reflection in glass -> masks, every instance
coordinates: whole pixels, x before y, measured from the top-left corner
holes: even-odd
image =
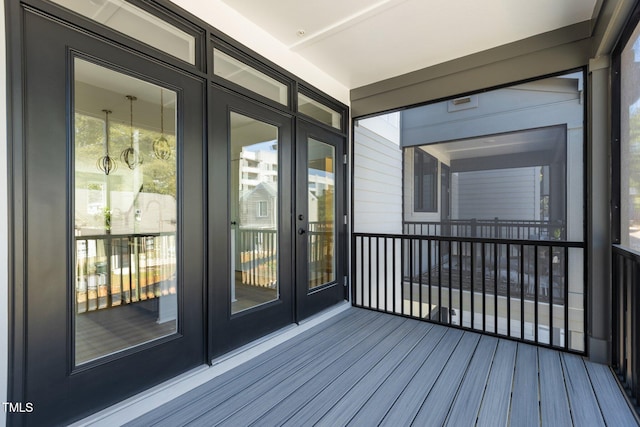
[[[248,65],[215,48],[214,53],[214,74],[279,103],[283,105],[288,105],[288,86]]]
[[[308,211],[309,225],[308,236],[309,290],[336,280],[335,271],[335,252],[334,248],[335,232],[335,147],[309,137],[308,142]]]
[[[159,18],[123,0],[51,0],[54,2],[86,17],[167,53],[193,65],[195,64],[195,37],[171,25]]]
[[[79,364],[177,332],[176,230],[177,214],[176,196],[176,93],[80,59],[75,59],[75,114],[74,118],[75,206],[75,362]],[[131,147],[145,160],[133,169],[129,168],[118,155]],[[154,155],[153,142],[163,135],[167,140],[172,155],[162,160]],[[108,151],[114,165],[107,174],[102,161]],[[160,106],[161,92],[164,105]],[[132,95],[138,99],[131,103]]]
[[[621,204],[620,209],[621,231],[621,244],[640,252],[640,94],[638,90],[640,86],[640,25],[634,31],[621,55],[621,107],[620,111],[621,131]]]
[[[231,227],[231,291],[232,313],[236,313],[279,298],[278,275],[278,154],[277,150],[278,128],[251,118],[231,112],[231,203],[230,207]]]
[[[298,111],[323,123],[338,129],[342,128],[341,120],[343,116],[338,112],[311,98],[299,92],[298,95]]]

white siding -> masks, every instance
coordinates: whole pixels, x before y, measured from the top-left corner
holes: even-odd
[[[355,127],[354,142],[354,231],[359,232],[392,233],[402,233],[402,153],[397,144],[375,133],[363,126]]]
[[[481,219],[491,219],[497,217],[501,219],[537,219],[539,215],[539,203],[536,199],[536,187],[539,183],[539,167],[534,167],[518,168],[460,173],[457,176],[458,189],[456,202],[453,204],[458,206],[458,219],[476,218]]]

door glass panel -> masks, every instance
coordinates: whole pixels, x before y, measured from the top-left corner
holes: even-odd
[[[278,139],[278,127],[232,112],[230,117],[231,131],[231,203],[230,207],[231,227],[231,298],[232,314],[275,300],[279,298],[278,267],[278,194],[279,170],[277,145]]]
[[[177,225],[176,96],[175,92],[79,59],[75,59],[74,110],[74,209],[75,239],[74,296],[75,362],[80,364],[177,332],[177,270],[176,255]]]
[[[155,16],[123,0],[102,0],[98,1],[92,0],[51,0],[54,2],[86,17],[129,36],[191,64],[195,65],[196,38]]]
[[[270,99],[284,105],[288,105],[288,86],[281,82],[244,63],[217,49],[214,49],[214,74]]]
[[[335,147],[309,137],[308,142],[308,210],[309,227],[308,234],[309,289],[313,289],[322,285],[336,280],[335,265],[335,252],[334,248],[335,236],[335,162]]]

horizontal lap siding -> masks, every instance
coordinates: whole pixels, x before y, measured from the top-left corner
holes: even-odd
[[[536,219],[539,214],[536,210],[539,206],[539,201],[535,200],[536,190],[535,186],[539,183],[539,176],[536,180],[536,172],[538,168],[529,167],[525,168],[504,169],[490,171],[468,172],[459,174],[457,181],[458,189],[458,218],[474,218],[489,219],[497,217],[504,219]]]
[[[392,142],[362,126],[357,126],[355,130],[354,139],[354,225],[357,232],[374,232],[400,233],[402,217],[402,153],[397,144]]]

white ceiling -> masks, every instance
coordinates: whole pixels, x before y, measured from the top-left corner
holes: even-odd
[[[293,52],[297,53],[330,75],[347,88],[354,88],[526,38],[542,33],[591,19],[597,0],[332,0],[221,0],[226,4],[276,38]]]

